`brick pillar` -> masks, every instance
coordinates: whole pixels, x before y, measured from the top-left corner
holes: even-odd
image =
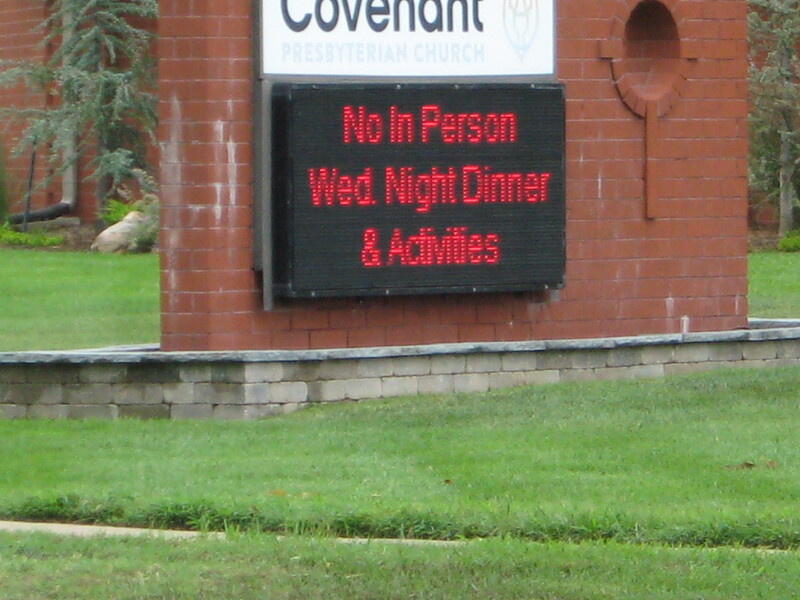
[[[230,338],[248,331],[257,302],[255,275],[251,268],[252,171],[251,148],[252,41],[251,2],[247,0],[207,1],[161,0],[158,26],[160,146],[160,172],[162,215],[162,344],[164,349],[213,349],[231,346]]]

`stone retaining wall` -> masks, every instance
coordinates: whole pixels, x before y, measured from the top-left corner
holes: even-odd
[[[432,393],[477,392],[520,385],[582,380],[654,377],[726,367],[800,366],[800,327],[722,332],[573,340],[296,351],[166,353],[148,349],[59,352],[0,353],[0,418],[197,418],[252,419],[291,412],[307,404]]]

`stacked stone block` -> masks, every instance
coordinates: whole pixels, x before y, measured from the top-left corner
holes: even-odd
[[[719,333],[492,344],[460,344],[413,347],[280,352],[198,353],[123,352],[115,353],[36,353],[0,354],[0,416],[7,418],[92,418],[253,419],[289,413],[309,404],[426,394],[475,393],[516,386],[602,379],[627,379],[687,373],[726,367],[761,367],[800,366],[800,328],[736,331]]]

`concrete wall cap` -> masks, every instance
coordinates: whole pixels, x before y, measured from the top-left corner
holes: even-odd
[[[460,354],[534,352],[550,350],[584,350],[718,342],[783,340],[800,339],[800,327],[781,327],[769,329],[758,329],[602,338],[511,342],[461,343],[408,346],[392,346],[368,348],[343,348],[293,351],[287,350],[187,352],[131,351],[97,350],[0,352],[0,364],[94,364],[98,363],[139,364],[226,362],[248,363],[261,362],[306,362],[355,359],[395,358]]]

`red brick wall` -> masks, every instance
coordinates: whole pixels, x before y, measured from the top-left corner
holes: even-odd
[[[0,5],[0,60],[17,61],[44,57],[44,49],[39,46],[41,34],[34,30],[42,21],[45,16],[45,0],[4,0]],[[0,150],[5,160],[10,212],[22,211],[31,154],[18,157],[11,157],[11,151],[18,141],[22,128],[19,122],[5,120],[4,128],[0,130]],[[45,99],[43,94],[31,93],[21,86],[11,89],[0,89],[0,106],[44,106]],[[38,193],[33,198],[34,207],[41,207],[50,200],[42,193]],[[40,160],[39,176],[43,173]]]
[[[567,264],[565,290],[547,302],[532,294],[504,294],[322,300],[283,302],[272,312],[261,311],[260,279],[252,269],[252,49],[251,0],[161,0],[159,26],[162,231],[162,345],[165,350],[304,348],[609,336],[732,329],[746,326],[746,11],[745,0],[664,0],[680,19],[682,41],[698,55],[687,65],[687,80],[675,105],[658,121],[659,141],[654,157],[660,175],[659,198],[665,217],[645,219],[644,120],[622,104],[607,60],[600,57],[599,43],[612,35],[614,18],[637,3],[624,0],[561,0],[557,2],[557,74],[567,91]]]

